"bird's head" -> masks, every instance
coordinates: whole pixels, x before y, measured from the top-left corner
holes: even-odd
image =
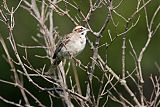
[[[73,32],[76,32],[80,34],[81,35],[86,35],[89,30],[89,29],[86,28],[82,26],[76,26],[73,30]]]

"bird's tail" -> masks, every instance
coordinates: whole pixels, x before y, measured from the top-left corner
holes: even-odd
[[[56,70],[58,65],[60,64],[61,60],[57,58],[57,60],[56,58],[50,66],[48,71],[44,73],[45,75],[50,76],[54,75],[54,74]]]

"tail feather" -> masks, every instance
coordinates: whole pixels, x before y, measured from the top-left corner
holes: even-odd
[[[60,61],[57,57],[57,60],[56,58],[50,66],[48,71],[44,73],[46,74],[44,75],[52,76],[50,75],[54,75],[55,72],[58,65],[60,64],[61,60]]]

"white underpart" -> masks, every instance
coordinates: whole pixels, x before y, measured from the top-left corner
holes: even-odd
[[[71,39],[72,43],[70,42],[67,43],[66,46],[63,47],[61,51],[61,54],[64,54],[61,56],[65,56],[63,57],[68,58],[68,53],[70,57],[71,56],[75,56],[81,52],[85,47],[86,43],[86,37],[85,37],[87,33],[87,31],[82,31],[84,32],[79,33],[80,35],[75,37],[75,36],[71,38],[72,40]]]

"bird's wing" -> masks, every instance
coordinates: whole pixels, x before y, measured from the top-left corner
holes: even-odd
[[[66,45],[67,43],[67,41],[68,43],[72,35],[72,33],[68,34],[67,34],[57,46],[53,56],[53,59],[56,59],[58,53],[61,51],[62,47]]]
[[[58,46],[57,46],[53,56],[53,60],[54,59],[58,56],[57,55],[61,50],[63,45],[61,41],[60,45],[59,43]]]

